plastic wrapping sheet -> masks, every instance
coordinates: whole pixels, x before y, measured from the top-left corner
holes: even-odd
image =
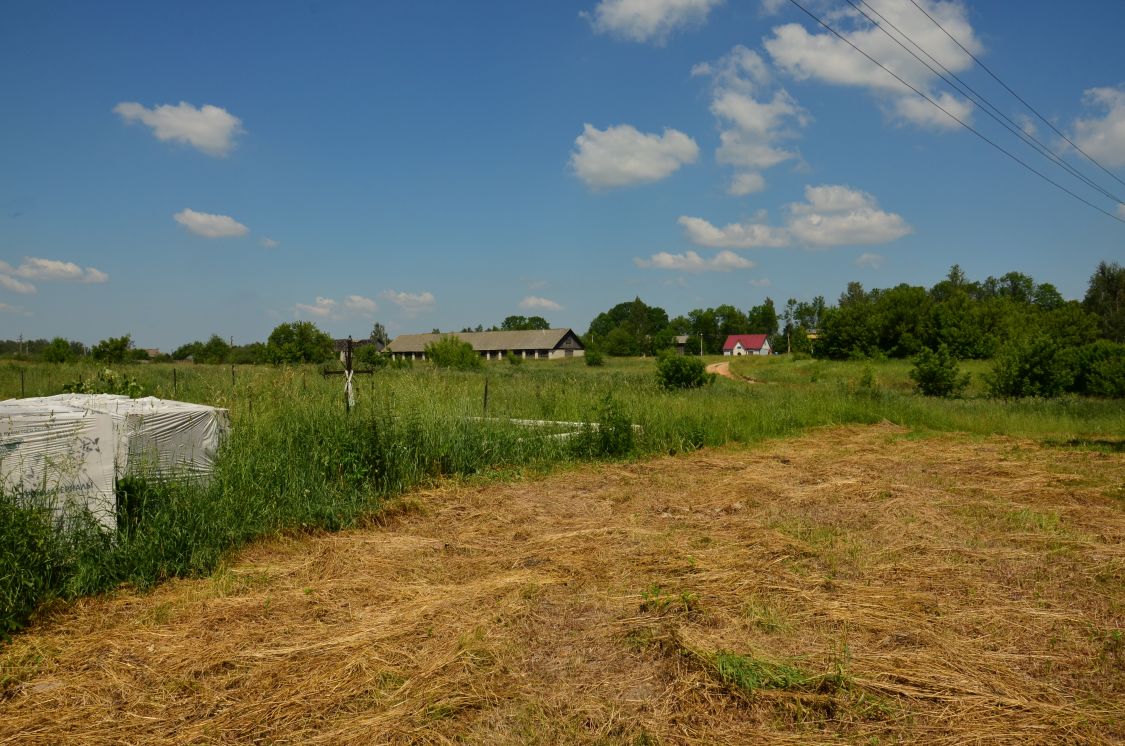
[[[221,442],[229,431],[229,415],[227,410],[208,406],[149,397],[134,399],[124,396],[100,394],[61,394],[55,396],[13,401],[51,405],[57,404],[105,414],[112,418],[114,430],[113,453],[117,477],[140,476],[167,478],[185,476],[204,477],[210,474]]]
[[[77,512],[87,512],[101,525],[110,530],[116,530],[116,507],[114,455],[115,429],[110,415],[58,403],[27,404],[9,401],[0,403],[0,490],[25,504],[50,507],[60,521],[67,521]]]

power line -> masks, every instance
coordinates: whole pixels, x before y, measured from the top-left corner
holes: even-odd
[[[877,10],[864,0],[857,0],[860,4],[864,5],[882,21],[906,40],[956,81],[951,80],[907,47],[851,0],[844,0],[883,33],[950,86],[979,106],[987,115],[1042,155],[1090,187],[1116,203],[1125,203],[1125,199],[1108,191],[1099,184],[1088,177],[1048,146],[1029,133],[1025,132],[1020,126],[986,98],[918,44]]]
[[[1125,187],[1125,182],[1109,170],[1075,143],[1028,102],[1005,83],[992,70],[939,23],[933,16],[914,0],[909,1],[928,18],[947,36],[1007,91],[1031,111],[1051,129],[1095,165]]]
[[[1125,223],[1125,220],[1096,205],[1057,182],[989,138],[950,112],[929,96],[908,82],[892,70],[881,63],[795,0],[788,0],[820,25],[836,36],[915,93],[927,101],[969,131],[1025,168],[1062,191],[1095,210],[1120,223]]]

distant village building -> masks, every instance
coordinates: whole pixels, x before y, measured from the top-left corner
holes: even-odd
[[[673,338],[674,345],[677,353],[682,356],[686,354],[686,346],[689,340],[689,335],[678,335]]]
[[[741,335],[728,335],[723,347],[723,356],[760,355],[768,355],[772,352],[767,334],[743,334]]]
[[[387,345],[386,350],[395,359],[425,359],[425,347],[449,335],[469,344],[485,359],[501,359],[509,352],[520,358],[541,359],[552,359],[584,356],[584,347],[576,334],[569,327],[559,329],[516,331],[492,331],[399,335]]]

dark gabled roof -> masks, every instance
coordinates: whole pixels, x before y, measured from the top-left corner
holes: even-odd
[[[740,343],[744,349],[751,349],[758,350],[762,348],[768,340],[768,335],[764,334],[741,334],[739,335],[729,335],[726,340],[723,347],[723,351],[733,350],[736,344]]]
[[[478,352],[492,352],[512,350],[551,350],[557,348],[569,334],[578,342],[578,349],[582,349],[581,342],[570,328],[560,328],[545,330],[465,332],[435,333],[405,335],[398,336],[387,345],[387,350],[393,353],[423,352],[426,346],[450,335],[470,344]]]

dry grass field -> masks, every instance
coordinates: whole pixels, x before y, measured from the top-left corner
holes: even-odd
[[[0,743],[700,743],[1098,743],[1125,740],[1125,453],[1052,447],[1010,438],[918,433],[887,424],[814,430],[801,437],[627,464],[591,466],[511,483],[452,484],[396,499],[379,524],[348,532],[277,539],[250,545],[210,579],[168,581],[146,595],[125,590],[56,607],[0,652]]]

